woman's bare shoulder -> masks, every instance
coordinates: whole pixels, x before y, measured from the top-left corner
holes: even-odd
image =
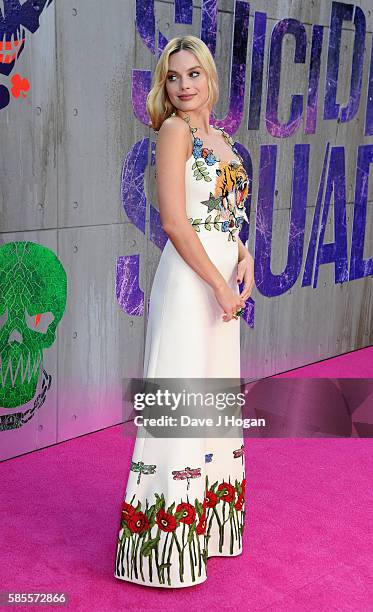
[[[157,154],[163,156],[163,154],[169,157],[169,151],[172,150],[175,163],[178,160],[186,161],[188,155],[189,139],[189,127],[183,119],[175,115],[165,119],[160,128],[158,134],[156,146]]]
[[[186,123],[182,118],[176,115],[168,117],[164,120],[158,132],[158,141],[160,136],[167,139],[178,139],[182,136],[187,136],[189,129]]]

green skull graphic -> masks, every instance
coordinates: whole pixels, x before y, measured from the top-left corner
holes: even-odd
[[[65,310],[67,295],[67,276],[62,264],[54,253],[44,246],[31,242],[9,242],[0,247],[0,407],[10,408],[24,404],[34,397],[43,362],[43,349],[50,347],[56,339],[55,332]]]

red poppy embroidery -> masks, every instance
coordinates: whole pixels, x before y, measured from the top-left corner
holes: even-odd
[[[176,513],[182,512],[182,514],[179,518],[180,522],[182,522],[188,525],[189,525],[194,522],[196,515],[196,511],[194,507],[190,504],[184,502],[177,505],[176,509]]]
[[[201,535],[205,533],[206,529],[206,513],[204,509],[203,512],[198,523],[196,527],[196,531],[198,535]]]
[[[239,511],[243,509],[242,508],[244,503],[244,495],[242,494],[241,493],[238,497],[238,498],[234,505],[235,509]]]
[[[210,490],[206,492],[206,496],[205,498],[206,502],[206,506],[209,508],[214,508],[218,502],[218,497],[215,493]]]
[[[235,494],[235,490],[234,486],[229,483],[225,482],[224,482],[219,485],[217,490],[221,492],[222,491],[226,491],[219,498],[226,502],[231,502],[234,500]]]
[[[122,508],[122,517],[125,521],[126,520],[132,515],[135,513],[135,509],[131,504],[124,502],[123,501]]]
[[[149,526],[148,520],[145,514],[142,511],[133,513],[127,520],[128,527],[132,533],[140,533],[144,531],[148,530]]]
[[[177,526],[177,522],[175,517],[162,509],[160,509],[156,515],[156,522],[160,529],[166,532],[170,532],[175,530]]]

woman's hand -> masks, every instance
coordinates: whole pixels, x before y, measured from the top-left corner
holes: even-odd
[[[221,307],[224,311],[224,315],[222,317],[224,322],[228,322],[233,318],[237,319],[237,316],[235,316],[236,311],[240,309],[245,307],[245,303],[241,296],[236,292],[226,283],[219,287],[214,291],[216,299]]]
[[[245,302],[248,299],[252,291],[254,284],[254,260],[250,253],[246,249],[246,253],[242,259],[238,262],[237,267],[237,283],[240,284],[244,279],[244,288],[240,296]]]

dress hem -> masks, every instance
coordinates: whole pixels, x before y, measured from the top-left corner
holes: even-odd
[[[114,577],[120,580],[147,587],[162,588],[166,588],[170,589],[177,588],[185,588],[195,586],[202,584],[207,581],[208,576],[206,575],[204,579],[199,581],[195,581],[190,584],[169,585],[163,584],[155,584],[134,579],[130,579],[125,576],[119,576],[114,572]],[[207,559],[214,557],[223,557],[227,558],[232,557],[236,557],[242,555],[243,551],[242,548],[238,553],[226,554],[213,554],[208,556]]]
[[[120,580],[133,583],[142,586],[146,587],[163,588],[171,589],[176,588],[185,588],[199,585],[207,581],[207,575],[203,580],[192,582],[194,583],[188,584],[172,585],[172,586],[165,584],[155,584],[147,582],[145,583],[142,581],[134,579],[130,579],[124,576],[119,576],[114,573],[114,577]]]

